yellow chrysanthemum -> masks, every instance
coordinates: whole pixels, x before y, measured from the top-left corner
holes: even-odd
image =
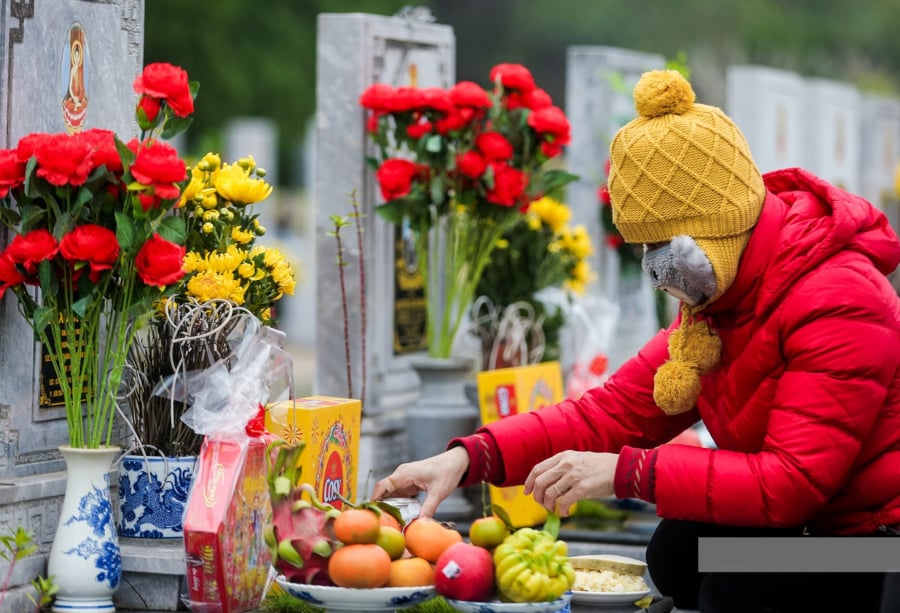
[[[201,227],[201,231],[206,234],[211,234],[214,230],[214,226],[213,224],[209,222],[205,222]]]
[[[245,279],[249,279],[253,277],[257,274],[257,270],[253,263],[244,261],[246,262],[239,265],[237,271],[240,276]]]
[[[502,238],[497,240],[496,244],[496,248],[499,249],[507,249],[509,246],[509,242],[506,238]]]
[[[586,227],[583,225],[577,225],[572,231],[571,238],[571,242],[568,249],[578,258],[585,258],[589,256],[593,253],[593,245]]]
[[[534,212],[541,220],[545,224],[555,233],[559,233],[572,216],[571,211],[568,206],[548,197],[545,197],[531,202],[529,208],[529,212]]]
[[[229,245],[224,252],[210,253],[206,259],[207,270],[219,273],[234,273],[244,261],[244,252],[239,249],[236,245]]]
[[[205,173],[194,167],[191,172],[191,180],[183,190],[178,203],[178,207],[181,207],[188,203],[193,202],[196,196],[200,193],[202,189],[206,187],[205,178]]]
[[[219,202],[215,188],[204,188],[197,197],[203,209],[209,210],[214,209],[219,206]]]
[[[256,203],[268,197],[272,191],[273,187],[261,179],[253,178],[239,165],[226,165],[216,174],[214,185],[216,189],[221,196],[237,205],[247,205]]]
[[[540,216],[534,213],[529,212],[526,217],[526,221],[528,226],[532,231],[536,231],[540,230],[543,224]]]
[[[251,231],[245,231],[238,227],[232,227],[231,237],[237,244],[245,245],[251,242],[255,239],[256,235]]]
[[[206,270],[205,261],[202,255],[194,251],[190,251],[185,254],[183,265],[183,270],[189,274],[199,270]]]
[[[232,274],[208,271],[197,274],[187,282],[187,293],[202,302],[217,299],[228,299],[239,305],[243,304],[245,288],[241,284]]]
[[[221,159],[219,155],[211,152],[208,152],[201,160],[198,166],[203,167],[206,171],[210,171],[210,172],[218,170],[221,165]]]

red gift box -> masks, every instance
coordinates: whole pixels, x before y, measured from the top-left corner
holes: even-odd
[[[184,517],[184,539],[186,555],[188,591],[191,609],[195,613],[237,613],[259,609],[271,563],[271,555],[263,539],[263,527],[271,521],[271,507],[266,478],[265,438],[251,438],[241,441],[212,439],[206,437],[201,448],[194,480]]]

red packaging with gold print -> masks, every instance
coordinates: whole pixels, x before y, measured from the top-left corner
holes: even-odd
[[[272,558],[263,539],[263,526],[270,521],[271,509],[265,471],[266,438],[246,438],[242,440],[213,439],[206,437],[201,448],[193,485],[185,513],[184,530],[188,588],[191,610],[195,613],[237,613],[259,609]]]

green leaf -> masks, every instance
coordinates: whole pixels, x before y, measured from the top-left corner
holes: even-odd
[[[94,195],[88,188],[82,186],[79,190],[76,199],[74,203],[74,207],[78,208],[86,204],[92,200]]]
[[[42,260],[38,266],[38,277],[41,290],[45,298],[55,296],[58,290],[58,281],[57,276],[53,272],[50,260]]]
[[[493,514],[501,519],[510,531],[514,531],[515,529],[507,512],[500,505],[496,504],[491,504],[491,510]]]
[[[116,224],[116,236],[122,250],[127,251],[131,249],[135,241],[136,235],[136,230],[132,221],[128,216],[118,210],[115,214]]]
[[[402,199],[396,199],[384,203],[375,207],[376,211],[384,219],[393,224],[397,224],[402,223],[407,213],[407,209]]]
[[[85,319],[85,314],[92,301],[93,296],[89,294],[74,302],[72,306],[73,310],[80,319]]]
[[[426,139],[425,144],[425,150],[432,153],[440,153],[442,146],[442,139],[441,135],[437,134],[433,134]]]
[[[46,210],[42,207],[34,205],[27,205],[22,208],[21,222],[23,231],[26,232],[42,225],[40,222],[43,220],[46,214]]]
[[[173,216],[165,216],[162,220],[158,228],[159,235],[166,240],[179,245],[184,245],[186,240],[186,227],[184,221],[181,217]]]
[[[200,85],[198,81],[189,81],[188,86],[189,84],[189,89],[192,99],[196,99],[198,94]]]
[[[135,157],[135,153],[127,147],[127,145],[116,136],[115,139],[115,145],[120,158],[122,161],[124,169],[128,169],[133,165]]]
[[[446,185],[442,175],[436,175],[429,185],[431,202],[439,206],[445,202],[446,198]]]
[[[561,520],[558,514],[554,512],[549,512],[542,529],[551,535],[554,539],[558,538]]]
[[[40,192],[37,184],[39,180],[36,174],[37,160],[33,155],[26,164],[25,175],[25,180],[24,187],[26,196],[33,199],[40,197]]]
[[[162,139],[169,139],[187,130],[193,121],[193,117],[180,117],[173,115],[167,119],[160,135]]]
[[[54,315],[55,315],[55,311],[50,307],[42,306],[35,309],[33,317],[34,323],[34,329],[36,333],[39,333],[45,329]]]

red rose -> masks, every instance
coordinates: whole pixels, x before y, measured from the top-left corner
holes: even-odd
[[[445,135],[462,129],[468,125],[469,118],[471,118],[471,114],[465,115],[455,108],[449,113],[435,122],[435,126],[439,134]]]
[[[546,140],[560,146],[570,143],[570,125],[565,113],[558,107],[552,106],[532,112],[528,117],[527,124]]]
[[[186,251],[185,247],[166,240],[160,237],[157,232],[145,242],[135,258],[135,264],[138,275],[145,284],[161,288],[179,281],[184,275],[183,264]]]
[[[390,111],[390,101],[394,94],[394,88],[387,84],[381,83],[377,83],[366,89],[360,97],[359,103],[362,107],[377,112],[375,113]]]
[[[391,112],[405,112],[414,110],[422,107],[424,98],[421,91],[417,88],[401,86],[395,89],[392,95],[387,101],[387,110]]]
[[[142,209],[145,213],[153,209],[159,208],[161,204],[161,199],[158,195],[141,192],[138,195],[138,199],[142,207]]]
[[[527,107],[524,95],[514,91],[504,94],[503,103],[507,111],[511,111],[516,109],[527,108]]]
[[[461,81],[452,87],[449,92],[450,99],[456,106],[462,106],[480,108],[490,108],[492,104],[489,95],[482,87],[475,83],[470,81]]]
[[[123,165],[116,146],[115,139],[115,135],[112,131],[108,130],[94,128],[79,133],[75,136],[85,142],[93,149],[92,163],[93,167],[92,170],[97,168],[102,165],[106,166],[107,170],[117,174],[121,174],[123,170]]]
[[[611,206],[611,199],[609,190],[606,184],[599,186],[597,193],[598,199],[604,206]]]
[[[184,161],[180,159],[176,150],[166,143],[158,141],[149,141],[138,147],[135,160],[130,170],[135,180],[144,185],[152,187],[153,194],[163,199],[172,200],[178,198],[180,194],[180,187],[175,184],[187,178],[186,167]],[[129,144],[131,148],[135,141]]]
[[[145,66],[142,74],[135,79],[133,86],[136,93],[162,100],[167,103],[174,113],[181,117],[185,117],[193,113],[194,107],[187,72],[180,68],[168,63],[152,63]]]
[[[148,130],[153,128],[162,106],[162,101],[158,98],[144,95],[140,98],[136,109],[136,113],[139,125],[142,130]]]
[[[421,121],[407,126],[406,131],[407,135],[412,139],[417,140],[421,138],[432,130],[432,124],[426,120],[427,121]]]
[[[522,198],[527,182],[527,178],[524,172],[502,163],[494,163],[490,165],[493,169],[494,181],[494,187],[488,190],[486,197],[488,201],[497,204],[504,206],[513,206]]]
[[[522,96],[522,102],[525,107],[533,111],[543,109],[552,106],[552,98],[546,91],[540,88],[535,88],[535,89]]]
[[[0,299],[2,299],[7,289],[18,285],[25,282],[26,278],[22,275],[6,252],[0,254]]]
[[[34,155],[37,160],[37,175],[45,179],[50,183],[57,186],[63,186],[67,185],[78,186],[83,184],[94,167],[92,159],[93,149],[87,142],[75,136],[62,133],[48,136],[35,142]]]
[[[525,93],[529,92],[536,87],[533,77],[529,70],[520,64],[501,63],[493,67],[490,73],[490,82],[495,83],[499,81],[505,90],[513,90]]]
[[[411,191],[413,179],[418,171],[417,166],[411,161],[398,158],[393,158],[385,161],[378,169],[375,174],[381,188],[382,197],[386,200],[391,200],[405,196]]]
[[[378,129],[379,119],[379,115],[374,113],[367,117],[366,128],[367,132],[372,134],[377,133]]]
[[[625,241],[624,241],[623,237],[617,234],[609,234],[606,238],[606,243],[609,248],[613,249],[617,249],[623,245]]]
[[[469,151],[463,154],[458,155],[456,159],[457,167],[464,176],[474,179],[480,178],[484,173],[487,167],[487,162],[477,151]]]
[[[51,138],[51,134],[41,133],[33,133],[21,138],[17,145],[17,153],[20,161],[26,163],[34,154],[34,152],[39,143]]]
[[[102,272],[106,270],[111,270],[119,255],[120,249],[115,233],[109,229],[95,224],[86,224],[77,227],[63,237],[60,243],[60,252],[64,258],[74,265],[83,262],[89,263],[89,277],[92,283],[98,283]]]
[[[6,256],[14,263],[22,267],[29,276],[37,275],[38,266],[42,261],[49,260],[56,256],[59,246],[56,240],[47,229],[37,229],[22,235],[16,235],[5,252]]]
[[[561,154],[563,149],[562,145],[558,143],[545,141],[540,143],[540,149],[544,156],[548,158],[552,158],[557,156]]]
[[[509,141],[501,134],[497,132],[488,131],[480,133],[477,137],[475,143],[476,148],[489,160],[493,160],[504,161],[512,158],[514,151],[513,147]]]
[[[447,91],[436,87],[426,88],[421,90],[421,107],[425,110],[431,110],[444,113],[450,113],[456,108]]]
[[[6,197],[10,190],[18,187],[23,184],[25,172],[25,164],[19,159],[17,150],[12,149],[0,150],[0,198]]]

